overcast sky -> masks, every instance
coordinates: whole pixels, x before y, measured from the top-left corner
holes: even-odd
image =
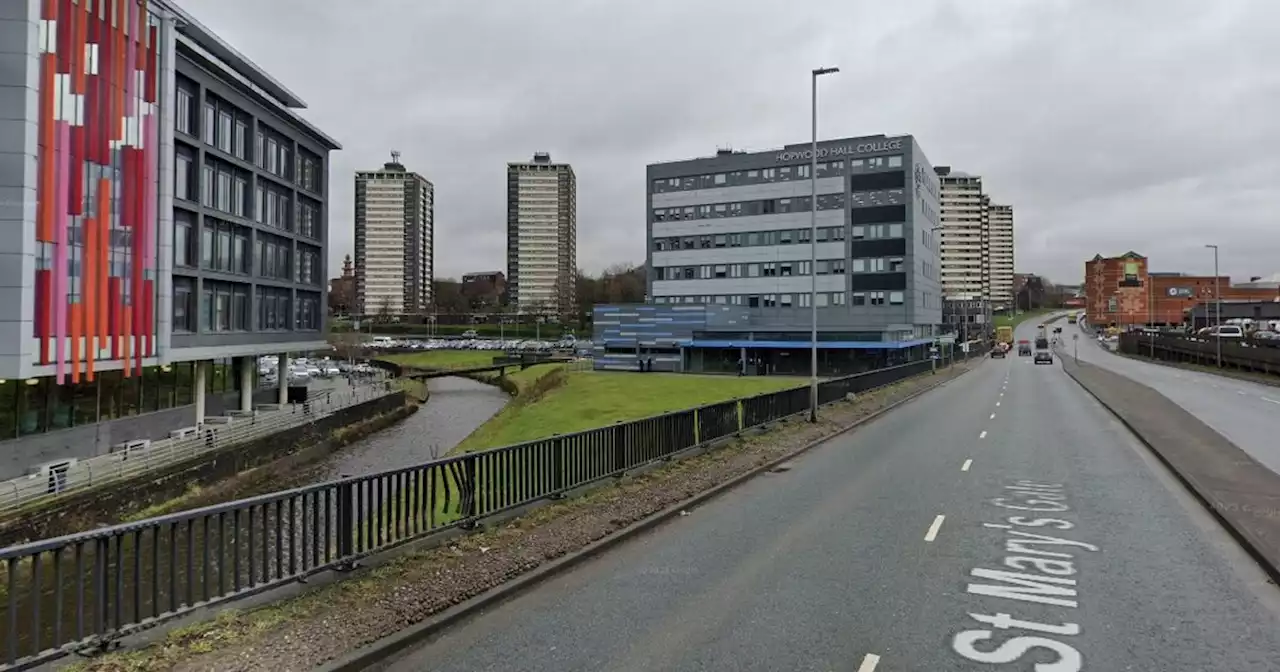
[[[644,261],[644,179],[646,163],[708,155],[719,145],[757,151],[809,138],[809,70],[837,65],[843,71],[822,81],[819,133],[826,138],[882,133],[914,133],[932,162],[982,175],[992,198],[1016,208],[1016,271],[1042,274],[1057,282],[1079,282],[1086,258],[1135,250],[1151,257],[1153,270],[1210,273],[1213,261],[1205,243],[1220,244],[1222,271],[1237,277],[1280,273],[1280,58],[1276,38],[1280,0],[1037,0],[925,1],[799,0],[178,0],[183,7],[308,102],[302,114],[345,145],[331,157],[330,276],[353,247],[353,172],[382,166],[392,149],[436,185],[436,277],[489,269],[505,270],[505,164],[543,150],[574,166],[578,179],[578,265],[594,273],[613,263]]]

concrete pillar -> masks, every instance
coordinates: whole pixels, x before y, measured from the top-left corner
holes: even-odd
[[[194,365],[193,397],[194,401],[195,419],[196,426],[202,426],[206,415],[206,393],[207,385],[208,361],[196,361]]]
[[[240,384],[240,408],[242,411],[249,412],[253,410],[254,385],[256,361],[254,357],[246,356],[240,358],[239,364]]]
[[[287,396],[289,376],[289,357],[288,353],[282,353],[278,355],[277,366],[278,397],[277,401],[280,405],[287,403]]]

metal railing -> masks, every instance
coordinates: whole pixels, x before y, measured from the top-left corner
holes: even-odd
[[[90,487],[105,485],[136,477],[145,472],[190,460],[194,457],[313,422],[345,408],[377,398],[393,391],[394,382],[378,381],[358,384],[350,388],[321,391],[305,403],[282,405],[281,410],[263,411],[250,416],[234,417],[226,424],[206,423],[185,437],[153,440],[135,448],[123,448],[107,454],[47,465],[35,473],[0,482],[0,516],[29,506],[54,500]]]
[[[485,451],[460,455],[405,468],[314,485],[0,550],[0,561],[7,569],[6,593],[0,600],[0,670],[32,665],[72,650],[91,648],[174,615],[275,587],[326,569],[349,567],[356,559],[453,526],[468,526],[478,519],[565,492],[730,435],[808,410],[808,387],[798,387]],[[929,372],[935,363],[920,361],[822,382],[818,399],[825,404]]]

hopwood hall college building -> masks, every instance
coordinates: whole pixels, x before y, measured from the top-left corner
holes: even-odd
[[[205,416],[282,398],[284,389],[257,389],[258,358],[325,349],[324,327],[328,154],[340,146],[293,111],[306,106],[294,94],[176,6],[157,0],[2,0],[0,6],[0,238],[0,478],[18,476],[35,463],[103,454],[116,442],[165,437],[171,430],[200,424]]]
[[[593,332],[598,368],[637,369],[637,360],[652,361],[653,371],[733,371],[744,361],[756,372],[809,373],[811,290],[815,275],[820,374],[844,374],[927,357],[941,321],[939,238],[939,182],[931,164],[912,135],[875,136],[828,140],[818,144],[816,203],[812,195],[810,143],[762,152],[719,150],[715,156],[654,164],[647,167],[648,304],[596,307]],[[816,207],[817,237],[811,234],[811,212]]]

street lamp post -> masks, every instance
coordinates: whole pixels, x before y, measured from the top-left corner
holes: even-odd
[[[1215,309],[1215,330],[1216,352],[1216,361],[1217,367],[1222,368],[1221,314],[1220,276],[1219,273],[1219,246],[1215,244],[1208,244],[1205,247],[1213,250],[1214,265]]]
[[[1151,270],[1148,269],[1147,274],[1147,345],[1153,361],[1156,357],[1156,284],[1151,281]]]
[[[810,273],[811,281],[810,305],[811,309],[811,341],[810,422],[817,423],[817,411],[819,403],[818,386],[818,313],[817,290],[817,182],[818,136],[818,77],[839,72],[837,67],[812,69],[811,86],[812,138],[811,151],[811,200],[810,205],[811,233],[810,237],[811,257]]]

